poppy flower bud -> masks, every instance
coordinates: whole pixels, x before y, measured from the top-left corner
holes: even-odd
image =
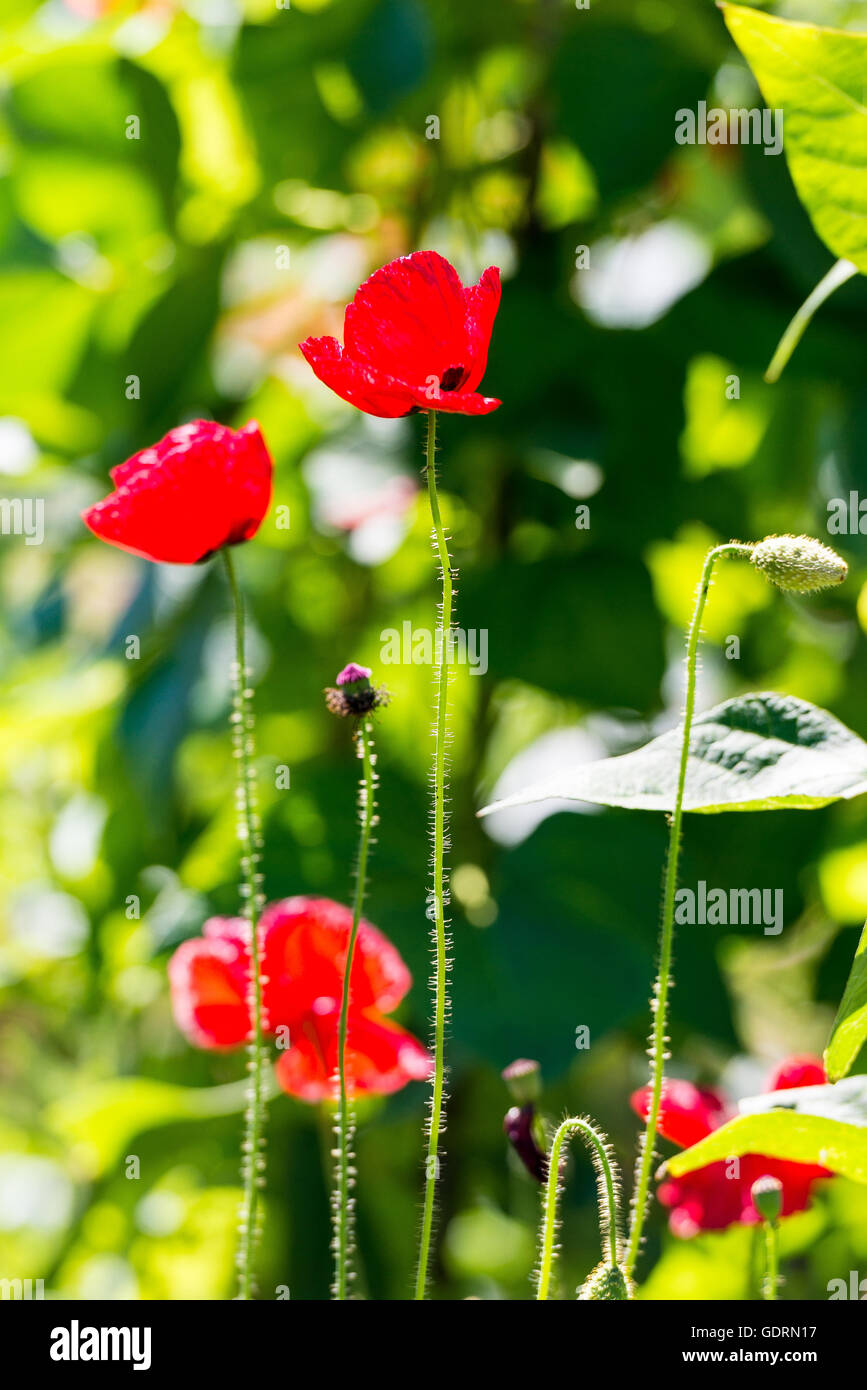
[[[753,1205],[761,1218],[765,1221],[774,1222],[779,1218],[782,1208],[783,1187],[779,1179],[772,1176],[763,1176],[753,1183],[750,1192]]]
[[[841,583],[847,578],[848,564],[829,547],[814,538],[803,536],[782,535],[767,537],[753,547],[750,557],[752,564],[764,574],[767,579],[785,591],[796,593],[811,593]]]
[[[536,1061],[522,1058],[516,1060],[504,1069],[501,1074],[514,1101],[520,1106],[537,1101],[541,1092],[541,1073],[540,1064]]]
[[[577,1295],[579,1301],[598,1300],[614,1301],[631,1299],[633,1295],[633,1286],[628,1277],[620,1267],[603,1263],[594,1269],[580,1288]]]
[[[388,691],[381,687],[374,687],[371,683],[371,670],[351,661],[336,677],[336,686],[325,690],[326,702],[328,709],[339,716],[360,718],[378,708],[387,704],[389,699]]]
[[[545,1181],[547,1170],[547,1157],[537,1142],[535,1132],[535,1108],[531,1103],[520,1107],[512,1107],[506,1114],[503,1125],[504,1131],[518,1156],[531,1176],[541,1183]]]

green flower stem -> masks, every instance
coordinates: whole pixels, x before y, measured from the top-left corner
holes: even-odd
[[[777,382],[815,313],[835,291],[857,273],[857,266],[845,259],[839,259],[812,291],[793,317],[783,334],[765,373],[765,381],[772,384]]]
[[[237,763],[236,807],[238,818],[238,836],[241,847],[242,896],[244,901],[244,915],[249,924],[251,965],[249,988],[249,1000],[253,1021],[253,1031],[248,1050],[249,1083],[242,1154],[242,1176],[243,1192],[239,1224],[239,1248],[237,1258],[240,1300],[251,1300],[255,1291],[253,1267],[259,1232],[259,1193],[264,1184],[265,1165],[264,1148],[263,1010],[260,947],[258,928],[262,899],[258,867],[261,857],[261,837],[255,803],[253,758],[254,752],[254,725],[246,661],[244,608],[230,548],[226,547],[221,552],[234,606],[236,656],[232,671],[233,695],[233,750]]]
[[[766,1301],[779,1301],[779,1256],[778,1223],[774,1221],[764,1221],[763,1225],[765,1268],[761,1288],[762,1298]]]
[[[351,973],[366,888],[367,866],[375,806],[375,783],[372,723],[364,719],[356,734],[359,754],[363,764],[359,792],[359,803],[361,822],[360,842],[352,920],[344,972],[338,1034],[338,1059],[339,1097],[336,1121],[337,1139],[337,1167],[334,1200],[334,1237],[335,1273],[333,1296],[338,1301],[345,1301],[350,1276],[349,1267],[354,1225],[350,1209],[350,1183],[351,1139],[354,1123],[348,1107],[346,1068],[346,1051],[350,997]]]
[[[612,1265],[620,1264],[620,1241],[618,1199],[618,1182],[609,1145],[604,1135],[589,1121],[579,1116],[563,1120],[555,1134],[550,1151],[544,1198],[537,1295],[539,1301],[548,1299],[555,1256],[555,1242],[557,1222],[557,1206],[560,1177],[561,1152],[564,1141],[578,1133],[590,1149],[598,1179],[603,1258]]]
[[[705,560],[688,635],[686,657],[687,677],[678,783],[674,809],[670,819],[669,841],[663,889],[663,910],[659,951],[659,965],[652,1003],[653,1023],[649,1041],[651,1097],[645,1132],[638,1156],[632,1205],[632,1218],[625,1264],[626,1275],[631,1275],[640,1250],[644,1223],[647,1211],[666,1060],[668,1000],[672,986],[671,975],[675,900],[682,829],[683,804],[689,751],[689,743],[695,703],[697,657],[703,615],[715,563],[721,557],[731,555],[749,556],[753,547],[733,542],[710,549]]]
[[[437,630],[435,680],[436,710],[434,727],[435,745],[434,769],[433,880],[432,888],[435,997],[434,1020],[434,1067],[428,1124],[423,1211],[415,1291],[415,1300],[424,1299],[427,1286],[438,1175],[441,1159],[440,1142],[444,1124],[444,1052],[448,961],[446,951],[444,843],[446,822],[445,795],[449,640],[452,626],[454,587],[448,545],[441,519],[436,482],[436,411],[431,409],[428,413],[428,428],[426,450],[426,472],[435,545],[442,573],[442,602]]]

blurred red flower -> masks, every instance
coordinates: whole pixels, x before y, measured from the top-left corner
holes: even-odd
[[[493,325],[500,300],[499,270],[489,266],[475,286],[465,287],[450,262],[434,251],[422,251],[392,261],[369,277],[360,287],[345,312],[343,348],[334,337],[308,338],[299,347],[318,378],[340,397],[368,414],[388,418],[403,416],[420,409],[434,409],[454,413],[484,415],[499,407],[500,401],[476,393],[485,370]]]
[[[120,548],[154,561],[187,564],[198,563],[223,547],[250,539],[257,531],[270,505],[273,464],[257,424],[252,421],[236,432],[215,422],[198,420],[172,430],[161,440],[110,471],[116,490],[82,514],[84,522],[96,536]]]
[[[677,1178],[665,1178],[658,1188],[659,1202],[670,1209],[669,1226],[675,1235],[686,1239],[702,1231],[720,1231],[735,1223],[752,1224],[761,1220],[750,1198],[752,1185],[759,1177],[772,1176],[782,1183],[783,1195],[782,1216],[806,1209],[815,1181],[833,1176],[826,1168],[748,1153],[739,1158],[736,1173],[727,1173],[733,1160],[716,1162]],[[715,1089],[700,1089],[685,1080],[666,1080],[660,1113],[659,1135],[684,1148],[693,1145],[726,1122],[735,1112],[725,1095]],[[787,1058],[771,1077],[767,1090],[771,1091],[825,1084],[826,1076],[820,1059],[804,1055]],[[645,1120],[649,1106],[650,1087],[644,1087],[631,1095],[632,1108]]]
[[[289,1043],[278,1059],[276,1073],[283,1090],[305,1101],[316,1102],[336,1093],[339,1009],[352,914],[349,909],[328,899],[294,897],[269,905],[260,921],[265,1032]],[[424,1047],[410,1034],[384,1016],[395,1009],[410,987],[411,977],[399,953],[374,926],[361,921],[352,968],[346,1059],[349,1094],[364,1092],[387,1094],[428,1076],[431,1062]],[[249,972],[249,926],[243,919],[213,918],[204,925],[203,936],[181,944],[168,965],[175,1020],[194,1044],[207,1048],[235,1048],[249,1040],[252,1017],[247,1003]]]

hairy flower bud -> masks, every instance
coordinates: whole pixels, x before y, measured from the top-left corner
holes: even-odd
[[[620,1267],[603,1262],[594,1269],[578,1291],[577,1297],[579,1301],[596,1300],[614,1301],[631,1299],[634,1295],[632,1282]]]
[[[524,1166],[533,1178],[540,1183],[544,1182],[547,1175],[547,1156],[538,1141],[535,1107],[529,1103],[519,1107],[514,1105],[505,1115],[503,1127],[506,1135]]]
[[[770,1176],[763,1176],[755,1181],[752,1185],[750,1193],[753,1205],[761,1218],[766,1221],[772,1222],[777,1220],[781,1214],[783,1191],[782,1183],[777,1178]]]
[[[336,686],[325,690],[327,708],[333,713],[345,718],[352,717],[358,719],[380,707],[387,704],[389,699],[388,692],[382,687],[374,687],[371,683],[371,670],[351,661],[336,677]]]
[[[846,562],[829,547],[814,538],[803,536],[782,535],[767,537],[753,547],[750,558],[753,565],[763,573],[767,579],[785,591],[797,593],[810,593],[841,583],[846,579],[849,570]]]
[[[502,1071],[501,1075],[509,1090],[514,1101],[520,1106],[537,1101],[541,1093],[541,1069],[538,1061],[521,1058],[511,1063]]]

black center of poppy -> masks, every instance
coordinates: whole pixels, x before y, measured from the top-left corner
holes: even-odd
[[[466,380],[468,373],[466,368],[462,366],[450,366],[442,375],[440,381],[440,388],[442,391],[449,392],[457,390]]]

